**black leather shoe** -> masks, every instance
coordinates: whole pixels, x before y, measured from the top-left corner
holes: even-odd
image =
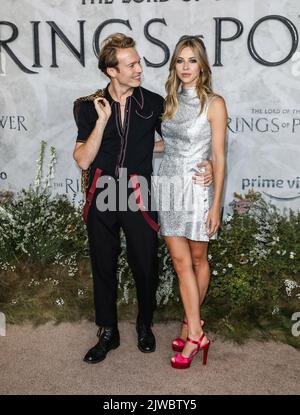
[[[142,322],[138,319],[137,320],[136,324],[136,328],[138,335],[138,347],[141,352],[146,353],[150,353],[155,351],[156,347],[156,341],[150,325],[147,325]]]
[[[99,340],[97,344],[92,348],[88,351],[83,360],[88,363],[97,363],[103,361],[110,350],[115,349],[120,346],[120,338],[118,329],[114,327],[106,327],[104,328],[100,328],[97,334]]]

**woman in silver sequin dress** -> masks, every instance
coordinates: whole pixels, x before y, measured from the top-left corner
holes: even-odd
[[[178,276],[181,296],[186,316],[182,329],[181,336],[173,341],[172,346],[175,351],[181,351],[170,360],[174,368],[184,368],[189,367],[193,358],[199,350],[203,349],[203,363],[205,364],[210,341],[203,331],[204,322],[200,318],[200,307],[204,300],[210,279],[210,271],[207,257],[208,241],[217,238],[217,231],[220,225],[220,214],[225,172],[225,150],[227,115],[224,99],[213,93],[211,85],[211,71],[203,41],[197,36],[184,36],[177,44],[171,60],[166,89],[167,93],[162,125],[162,142],[157,142],[155,152],[164,149],[164,156],[158,174],[156,193],[161,227],[161,234],[165,240]],[[208,187],[201,186],[193,181],[196,163],[212,158],[214,177],[214,183]]]

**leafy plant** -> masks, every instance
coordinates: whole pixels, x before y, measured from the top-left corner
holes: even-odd
[[[300,310],[300,213],[289,210],[282,214],[272,205],[266,202],[259,193],[251,191],[244,195],[235,194],[231,205],[232,211],[223,221],[219,238],[210,243],[208,256],[211,270],[211,281],[206,301],[202,308],[202,316],[206,319],[209,328],[229,338],[239,341],[251,336],[278,339],[300,348],[299,339],[291,334],[292,314]],[[34,186],[15,195],[8,193],[0,193],[0,310],[5,313],[8,322],[19,323],[28,319],[36,323],[52,320],[59,321],[75,321],[81,318],[93,319],[93,288],[86,229],[81,216],[83,205],[77,206],[65,197],[51,195],[50,186],[54,176],[55,150],[51,148],[51,159],[46,178],[43,173],[43,163],[46,145],[42,143],[38,165],[38,171]],[[157,292],[158,309],[156,319],[178,318],[182,312],[177,279],[164,240],[159,239],[159,284]],[[131,316],[136,305],[135,285],[127,261],[125,239],[122,235],[121,253],[118,261],[118,304],[120,312],[126,317]]]

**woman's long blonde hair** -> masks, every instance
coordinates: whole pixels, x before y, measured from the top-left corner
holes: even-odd
[[[168,120],[172,118],[178,109],[178,103],[177,92],[181,82],[176,73],[176,62],[179,55],[184,48],[189,47],[193,49],[196,58],[202,69],[199,76],[196,86],[197,93],[200,100],[201,106],[200,114],[203,111],[204,107],[208,100],[208,97],[214,94],[212,89],[211,70],[209,64],[205,46],[200,37],[194,36],[183,36],[176,45],[169,67],[169,75],[165,87],[167,95],[165,101],[165,110],[161,120]]]

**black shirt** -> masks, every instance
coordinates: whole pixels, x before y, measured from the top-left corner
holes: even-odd
[[[127,175],[135,173],[139,175],[148,176],[152,174],[152,163],[154,143],[155,129],[161,136],[161,117],[164,110],[164,101],[163,97],[142,87],[134,88],[132,96],[127,97],[123,125],[121,123],[121,119],[120,104],[114,100],[109,93],[107,85],[104,91],[104,95],[111,105],[112,113],[104,130],[102,141],[98,152],[91,166],[91,177],[97,167],[101,168],[105,173],[119,178],[119,172],[120,168],[127,168]],[[85,101],[80,103],[77,123],[78,129],[77,142],[86,142],[93,129],[98,118],[93,102]]]

